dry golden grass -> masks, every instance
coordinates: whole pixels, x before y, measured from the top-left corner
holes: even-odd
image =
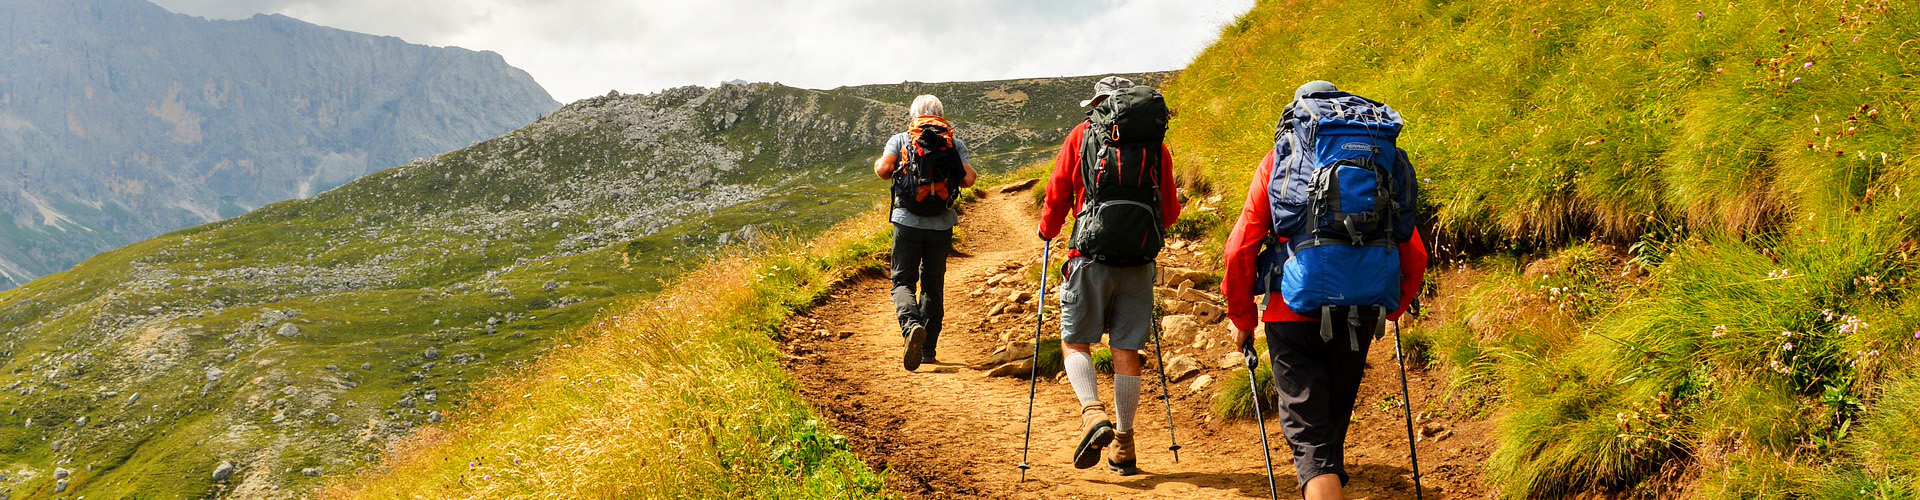
[[[776,325],[788,315],[871,261],[886,224],[876,212],[845,222],[809,241],[762,241],[760,252],[740,250],[688,274],[659,296],[614,311],[521,371],[492,379],[476,392],[466,411],[394,445],[384,467],[366,471],[318,491],[322,499],[468,498],[867,498],[880,495],[881,478],[844,449],[844,440],[813,418],[777,361]]]

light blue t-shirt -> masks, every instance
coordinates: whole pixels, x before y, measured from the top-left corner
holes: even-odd
[[[958,223],[958,213],[952,209],[947,209],[943,215],[925,216],[914,214],[904,208],[893,208],[890,218],[891,222],[919,229],[942,231],[951,230]],[[886,144],[883,155],[898,155],[912,140],[907,132],[902,132],[891,137]],[[954,137],[955,147],[963,163],[970,163],[970,151],[963,140]]]

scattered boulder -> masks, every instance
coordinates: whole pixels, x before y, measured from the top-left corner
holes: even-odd
[[[209,367],[205,373],[206,380],[209,382],[216,382],[226,373],[218,367]]]
[[[56,493],[62,493],[68,488],[69,484],[69,480],[65,479],[60,479],[56,481],[54,491]]]
[[[329,413],[324,416],[326,424],[338,424],[342,419],[340,416],[334,413]]]
[[[1218,366],[1223,369],[1231,369],[1240,367],[1246,362],[1242,353],[1236,351],[1223,354],[1218,362]]]
[[[1172,315],[1161,318],[1162,332],[1166,339],[1177,344],[1191,344],[1200,333],[1201,325],[1194,317],[1185,315]]]
[[[440,353],[436,347],[428,347],[421,356],[425,359],[432,360],[440,359]]]
[[[313,467],[302,469],[301,474],[308,477],[316,477],[320,476],[323,472],[321,468]]]
[[[130,405],[136,404],[140,401],[141,397],[140,393],[135,393],[130,396],[127,404]]]
[[[549,280],[542,285],[542,290],[547,292],[551,292],[555,291],[559,287],[559,283],[554,280]]]
[[[1190,302],[1214,304],[1224,303],[1224,299],[1220,296],[1216,294],[1191,287],[1191,282],[1183,282],[1179,294],[1178,299]]]
[[[1023,304],[1033,298],[1033,293],[1029,291],[1021,290],[1010,293],[1008,301],[1015,304]]]
[[[56,467],[52,476],[56,479],[65,479],[71,476],[71,471],[68,469]]]
[[[1007,304],[996,304],[990,308],[988,312],[988,316],[997,316],[1005,313],[1007,308]]]
[[[1183,380],[1200,372],[1203,367],[1191,357],[1186,355],[1177,355],[1167,362],[1167,375],[1171,381],[1176,382]]]
[[[368,370],[372,369],[372,364],[369,362],[364,362],[359,366],[363,370]]]
[[[1215,323],[1225,317],[1226,311],[1219,306],[1212,303],[1203,302],[1191,303],[1189,311],[1192,315],[1207,324]]]
[[[1195,392],[1200,392],[1213,381],[1213,375],[1202,375],[1197,378],[1194,381],[1190,386],[1190,391]]]
[[[1034,348],[1031,341],[1020,341],[998,347],[987,360],[975,365],[977,369],[988,369],[1012,362],[1029,358],[1034,355]]]
[[[293,323],[284,323],[276,330],[276,334],[283,337],[292,337],[297,336],[302,333],[302,329]]]
[[[1017,361],[1006,363],[999,366],[990,371],[987,375],[989,377],[1023,377],[1031,373],[1033,369],[1030,358]]]
[[[427,421],[430,423],[438,423],[442,421],[443,417],[442,413],[438,410],[434,410],[429,412],[427,416]]]

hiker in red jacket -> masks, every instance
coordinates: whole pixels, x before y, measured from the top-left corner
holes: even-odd
[[[1236,345],[1250,345],[1256,324],[1264,322],[1285,434],[1293,450],[1300,490],[1308,500],[1343,498],[1341,490],[1349,478],[1344,466],[1344,442],[1362,377],[1368,346],[1375,332],[1382,328],[1376,315],[1358,314],[1353,331],[1365,332],[1349,340],[1346,326],[1331,340],[1326,340],[1321,320],[1295,313],[1275,288],[1260,311],[1252,292],[1257,273],[1256,261],[1265,244],[1286,244],[1284,235],[1269,239],[1275,221],[1269,191],[1278,154],[1270,149],[1253,175],[1243,209],[1224,248],[1225,272],[1220,288],[1228,303],[1228,317],[1233,323]],[[1428,255],[1416,228],[1408,240],[1397,245],[1400,271],[1398,308],[1385,315],[1387,321],[1397,321],[1416,297],[1424,278]],[[1330,83],[1315,81],[1296,91],[1296,102],[1307,94],[1338,91]],[[1333,325],[1345,325],[1348,318],[1333,318]]]
[[[1066,373],[1081,406],[1082,438],[1074,450],[1075,468],[1091,468],[1101,457],[1102,449],[1113,442],[1108,465],[1123,474],[1136,474],[1133,420],[1138,405],[1142,359],[1138,351],[1147,343],[1153,324],[1155,266],[1152,259],[1160,247],[1160,234],[1178,218],[1181,207],[1174,187],[1171,154],[1162,143],[1167,112],[1158,92],[1112,75],[1097,82],[1094,97],[1082,102],[1091,117],[1074,128],[1064,140],[1048,185],[1038,236],[1047,242],[1060,233],[1066,217],[1071,211],[1078,221],[1063,272],[1066,282],[1060,295],[1061,335]],[[1114,362],[1115,423],[1108,421],[1104,404],[1100,401],[1090,349],[1106,333]],[[1150,249],[1113,249],[1113,245],[1094,241],[1096,233],[1112,234],[1131,230],[1131,237],[1116,239],[1135,243],[1151,238]],[[1086,221],[1103,218],[1090,210],[1107,214],[1105,228],[1086,228]],[[1095,172],[1103,182],[1090,187],[1082,172]],[[1106,125],[1098,131],[1090,129],[1097,121]],[[1082,155],[1093,147],[1105,153]],[[1101,195],[1089,194],[1093,187],[1101,188]],[[1122,135],[1134,140],[1115,140]]]

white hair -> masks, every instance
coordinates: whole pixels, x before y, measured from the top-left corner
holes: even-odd
[[[943,116],[943,106],[940,100],[936,96],[930,95],[920,95],[915,98],[910,107],[910,119],[928,115],[937,116]]]

